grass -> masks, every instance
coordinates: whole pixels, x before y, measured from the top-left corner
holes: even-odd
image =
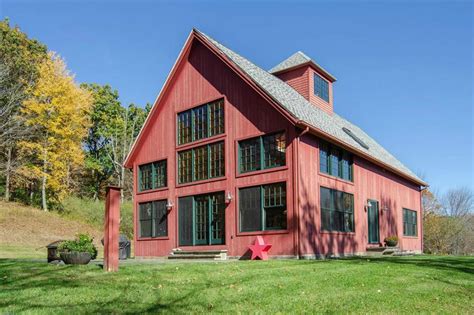
[[[35,313],[188,313],[205,312],[228,313],[299,313],[303,312],[336,313],[471,313],[474,308],[474,259],[470,257],[447,257],[419,256],[417,257],[364,258],[318,261],[285,260],[281,261],[242,261],[223,263],[175,263],[165,262],[121,265],[119,273],[104,273],[98,265],[78,266],[58,266],[23,261],[0,260],[0,313],[30,312]]]

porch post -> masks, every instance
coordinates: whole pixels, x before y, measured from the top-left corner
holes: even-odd
[[[118,271],[118,264],[119,260],[118,258],[119,244],[118,244],[120,217],[120,195],[121,187],[108,186],[106,190],[105,218],[104,221],[104,263],[103,267],[105,272],[114,272]]]

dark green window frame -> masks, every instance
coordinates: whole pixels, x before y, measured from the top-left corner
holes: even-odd
[[[286,165],[286,132],[278,132],[253,138],[240,141],[239,140],[238,147],[239,173],[243,173],[278,167]]]
[[[321,218],[321,229],[325,231],[348,232],[354,232],[354,196],[351,194],[336,190],[324,187],[320,187],[320,196]]]
[[[224,141],[218,142],[196,147],[191,149],[178,152],[178,157],[177,161],[178,167],[178,184],[183,184],[191,182],[216,178],[225,176],[225,152]]]
[[[177,139],[178,145],[184,144],[200,140],[224,133],[224,119],[225,121],[224,112],[224,99],[219,99],[219,100],[211,102],[207,104],[196,107],[186,111],[177,114]]]
[[[139,203],[139,232],[140,238],[144,238],[149,237],[153,238],[158,237],[167,237],[168,233],[167,220],[168,212],[166,208],[167,200],[160,200],[158,201],[151,201],[147,202]]]
[[[417,236],[418,229],[417,228],[417,212],[409,209],[403,208],[403,235],[406,236]]]
[[[317,74],[314,74],[314,95],[318,96],[320,98],[329,103],[329,84],[327,81]]]
[[[139,192],[155,189],[163,188],[167,186],[167,159],[141,165],[139,165],[138,180]]]
[[[319,141],[320,165],[320,172],[343,179],[349,181],[353,182],[353,158],[352,154],[342,149],[337,146],[333,145],[322,140]]]
[[[277,183],[257,186],[239,188],[239,232],[252,232],[270,230],[287,230],[287,203],[286,182]]]

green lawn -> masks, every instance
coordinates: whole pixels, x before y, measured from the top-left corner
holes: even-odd
[[[0,313],[15,313],[24,311],[34,313],[150,313],[162,312],[183,313],[195,312],[290,313],[312,312],[321,313],[450,313],[472,313],[474,309],[474,257],[441,257],[419,256],[415,257],[365,258],[337,260],[313,261],[284,260],[278,261],[252,261],[193,263],[148,263],[123,265],[118,273],[104,273],[97,265],[79,266],[57,266],[18,260],[0,259]]]

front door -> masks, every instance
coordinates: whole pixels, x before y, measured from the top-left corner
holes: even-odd
[[[218,193],[195,196],[185,197],[179,199],[179,245],[185,246],[202,245],[213,245],[224,244],[225,228],[225,205],[224,192]]]
[[[375,244],[380,243],[379,234],[379,205],[377,201],[373,200],[368,200],[367,205],[368,203],[367,215],[368,213],[368,243],[371,244]]]

